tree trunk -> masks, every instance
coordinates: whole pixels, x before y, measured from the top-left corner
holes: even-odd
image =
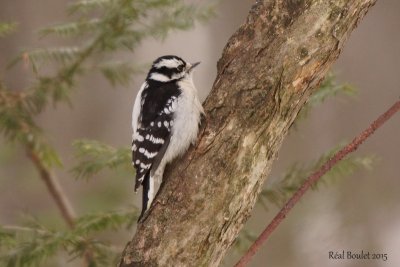
[[[136,234],[124,250],[120,266],[218,266],[248,217],[279,150],[283,139],[299,111],[316,88],[340,53],[346,39],[376,0],[265,0],[256,2],[250,11],[247,20],[229,40],[218,63],[218,75],[211,91],[204,104],[207,117],[197,144],[182,158],[173,162],[164,175],[164,183],[145,221],[139,224]]]

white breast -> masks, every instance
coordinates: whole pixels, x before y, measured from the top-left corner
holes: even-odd
[[[170,143],[164,157],[163,163],[167,164],[179,155],[183,154],[187,150],[191,143],[194,144],[197,138],[202,113],[204,113],[202,106],[197,95],[197,90],[194,85],[191,75],[177,83],[183,91],[177,100],[177,106],[175,112],[172,129],[172,133]]]

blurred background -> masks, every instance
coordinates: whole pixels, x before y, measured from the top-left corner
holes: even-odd
[[[400,177],[399,172],[400,118],[399,113],[355,152],[358,156],[375,155],[371,170],[360,169],[351,175],[322,186],[306,195],[253,260],[250,266],[350,266],[400,266]],[[333,70],[339,82],[351,84],[359,91],[355,97],[338,96],[331,98],[311,110],[307,118],[296,126],[287,137],[273,167],[271,177],[278,177],[295,162],[306,163],[314,160],[343,141],[349,141],[400,97],[400,1],[378,1],[351,36]],[[39,118],[39,123],[47,132],[47,136],[61,155],[65,167],[56,169],[57,175],[78,214],[126,207],[133,203],[140,206],[140,200],[133,192],[134,177],[124,174],[102,173],[89,180],[75,180],[69,171],[76,162],[71,144],[74,139],[94,139],[117,147],[128,146],[131,141],[131,111],[134,98],[145,77],[145,73],[135,75],[130,85],[113,87],[99,75],[89,74],[79,81],[79,89],[72,96],[72,106],[58,105],[56,109],[49,108]],[[163,41],[148,39],[133,53],[124,53],[118,56],[139,64],[147,64],[159,56],[167,54],[176,54],[189,61],[202,61],[194,78],[202,99],[206,97],[216,76],[216,64],[228,39],[244,21],[253,1],[229,0],[217,4],[215,17],[187,31],[174,31]],[[10,225],[18,224],[26,213],[55,227],[63,223],[55,206],[32,164],[27,158],[22,147],[9,145],[0,136],[0,223]],[[14,21],[18,23],[17,31],[8,37],[0,39],[0,64],[2,68],[23,50],[39,47],[65,45],[65,40],[53,37],[39,38],[36,30],[42,27],[68,20],[66,5],[72,1],[60,0],[15,1],[1,0],[0,5],[0,21]],[[24,88],[33,81],[29,71],[21,63],[9,71],[0,73],[1,77],[9,88]],[[257,205],[245,228],[255,234],[260,233],[278,210],[273,205],[267,212],[261,205]],[[329,251],[340,252],[344,250],[358,253],[362,250],[372,253],[387,253],[388,260],[333,260],[328,258]],[[133,232],[122,230],[107,236],[118,246],[123,247]],[[225,259],[223,266],[232,266],[243,252],[233,248]],[[76,266],[67,260],[57,262],[57,266]]]

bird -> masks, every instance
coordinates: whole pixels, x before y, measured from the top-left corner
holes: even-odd
[[[155,195],[155,180],[161,181],[166,165],[184,153],[197,139],[201,121],[204,111],[198,96],[198,92],[193,82],[193,71],[201,62],[189,63],[174,55],[166,55],[158,58],[153,62],[145,80],[138,92],[134,102],[132,114],[132,164],[136,170],[135,193],[142,185],[142,208],[138,223],[150,207]]]

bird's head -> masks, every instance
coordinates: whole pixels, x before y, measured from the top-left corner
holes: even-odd
[[[150,70],[148,74],[147,79],[159,82],[169,82],[184,79],[182,78],[190,77],[194,68],[201,63],[200,62],[192,63],[192,64],[185,62],[181,57],[170,55],[160,57],[154,61]]]

